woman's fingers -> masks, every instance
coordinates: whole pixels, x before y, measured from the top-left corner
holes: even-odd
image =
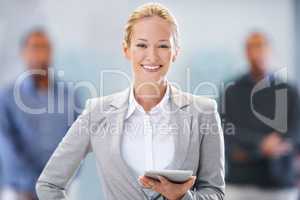
[[[155,190],[155,191],[160,193],[164,196],[169,199],[177,199],[181,197],[194,185],[196,178],[196,176],[192,176],[189,180],[183,183],[179,183],[181,184],[171,182],[167,179],[163,177],[159,177],[160,183],[156,185]]]
[[[139,179],[138,179],[142,186],[146,188],[149,188],[151,186],[142,178],[144,177],[140,176]]]
[[[143,186],[144,187],[148,189],[150,189],[156,192],[161,193],[163,192],[164,186],[163,188],[163,183],[159,181],[157,181],[153,179],[143,176],[142,176],[140,177],[139,178],[139,179]]]
[[[165,178],[162,176],[160,176],[158,177],[161,183],[166,184],[170,182]]]
[[[183,183],[184,186],[188,188],[190,188],[194,185],[196,178],[196,176],[192,176],[187,182]]]
[[[139,181],[142,183],[143,187],[150,189],[156,192],[160,193],[166,197],[170,199],[177,198],[182,196],[194,185],[196,178],[195,176],[190,177],[190,179],[184,183],[179,184],[171,182],[167,179],[161,176],[157,177],[159,178],[159,181],[143,176],[141,176],[140,178],[139,176]]]
[[[143,186],[150,189],[153,189],[159,182],[154,180],[150,178],[148,178],[144,176],[140,176],[139,178],[140,184],[141,182]]]

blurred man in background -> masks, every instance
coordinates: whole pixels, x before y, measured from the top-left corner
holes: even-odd
[[[293,161],[296,147],[299,143],[300,105],[300,100],[296,90],[288,84],[283,82],[277,75],[269,70],[269,58],[271,51],[270,43],[266,35],[260,32],[253,32],[248,37],[246,43],[246,53],[250,67],[249,72],[241,77],[225,91],[225,111],[224,115],[226,122],[232,123],[235,127],[235,132],[231,135],[226,135],[225,129],[225,139],[227,159],[227,187],[226,192],[227,200],[251,200],[255,199],[266,200],[297,200],[297,191],[295,188],[295,176],[293,166]]]
[[[51,76],[49,72],[51,61],[52,51],[49,39],[45,32],[41,29],[36,29],[31,31],[23,38],[21,46],[21,54],[27,69],[18,79],[1,90],[0,95],[0,155],[3,174],[3,179],[2,200],[33,200],[37,199],[35,192],[35,183],[46,163],[68,129],[76,115],[74,111],[77,100],[71,90],[66,88],[56,76]]]

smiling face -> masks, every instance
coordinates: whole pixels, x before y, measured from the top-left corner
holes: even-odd
[[[158,83],[163,80],[164,80],[171,64],[175,59],[177,55],[178,49],[174,43],[173,28],[171,24],[166,20],[156,16],[152,16],[138,20],[134,25],[132,30],[132,34],[129,46],[124,45],[123,50],[126,57],[131,62],[134,79],[135,83]]]

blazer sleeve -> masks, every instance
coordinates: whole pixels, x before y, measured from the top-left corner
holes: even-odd
[[[217,105],[214,100],[210,100],[209,109],[201,114],[201,122],[199,126],[199,134],[201,135],[200,148],[200,156],[199,167],[197,173],[197,178],[193,188],[186,193],[182,199],[183,200],[223,200],[225,195],[225,182],[224,178],[225,174],[224,165],[225,160],[224,155],[224,138],[219,115],[217,111]]]
[[[38,180],[36,186],[36,190],[39,200],[67,200],[68,198],[65,191],[67,187],[69,182],[79,167],[81,162],[91,150],[89,131],[89,114],[90,102],[88,99],[85,110],[77,119],[73,124],[52,155],[43,171]]]

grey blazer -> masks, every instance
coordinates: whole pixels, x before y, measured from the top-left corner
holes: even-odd
[[[138,177],[122,158],[121,143],[123,130],[124,118],[128,107],[129,89],[123,91],[109,96],[97,98],[89,99],[84,111],[74,123],[65,136],[51,157],[39,178],[36,185],[36,190],[40,200],[64,200],[68,199],[65,190],[72,177],[80,165],[81,162],[89,152],[94,152],[96,159],[98,172],[101,176],[101,180],[103,188],[104,194],[107,200],[120,200],[163,199],[159,194],[143,189],[138,182]],[[167,168],[170,169],[193,170],[193,174],[197,177],[194,187],[185,194],[183,200],[220,200],[224,199],[225,182],[224,181],[224,143],[220,120],[217,110],[216,102],[210,99],[185,93],[175,88],[170,86],[171,106],[171,121],[174,125],[172,131],[175,130],[175,155],[173,160]]]

